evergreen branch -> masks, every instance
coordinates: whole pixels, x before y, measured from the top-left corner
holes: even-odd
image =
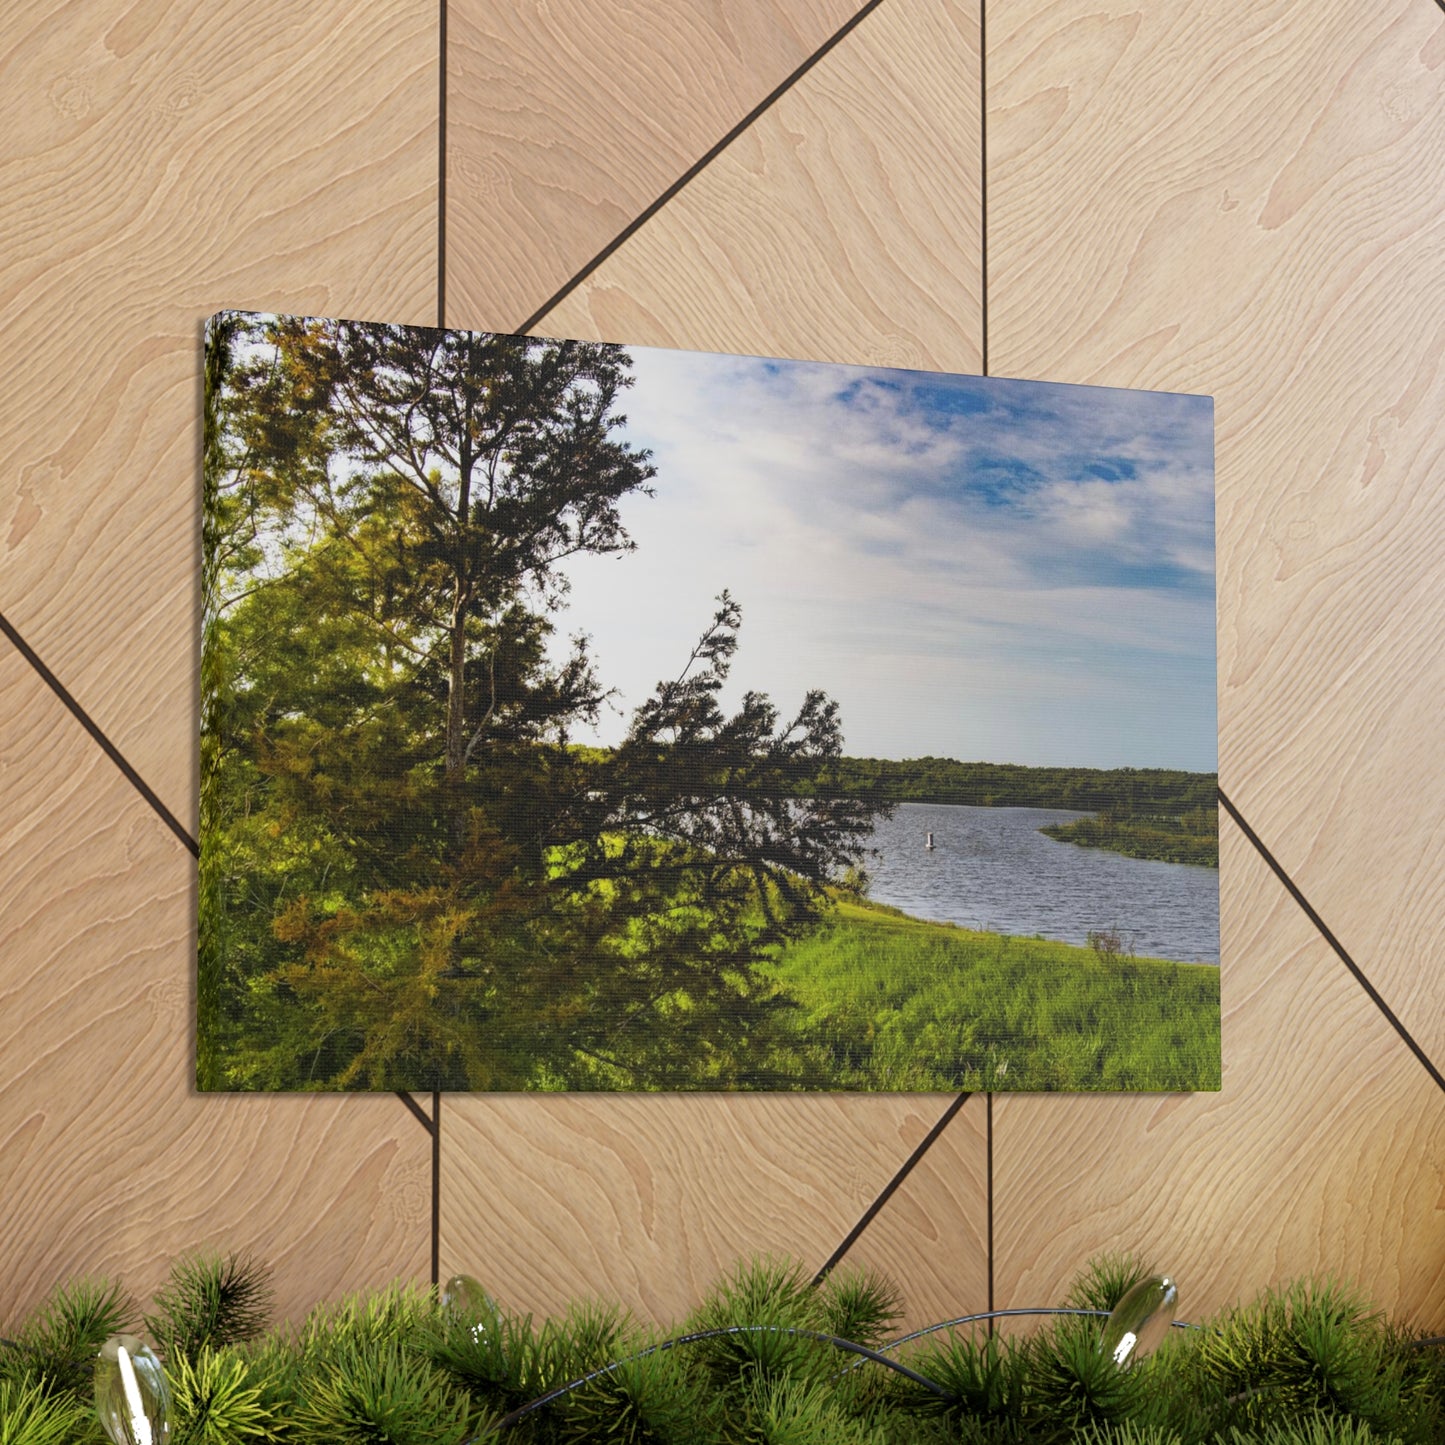
[[[224,1257],[207,1253],[182,1258],[173,1266],[169,1283],[155,1295],[157,1314],[145,1316],[145,1326],[171,1357],[194,1357],[203,1349],[243,1342],[259,1335],[265,1326],[272,1298],[268,1271],[246,1255],[233,1253]]]
[[[766,1334],[821,1343],[879,1364],[920,1386],[941,1399],[950,1400],[954,1398],[945,1387],[880,1352],[863,1345],[823,1332],[782,1326],[754,1325],[731,1325],[682,1335],[649,1347],[560,1385],[504,1416],[493,1428],[499,1433],[577,1389],[635,1362],[660,1353],[705,1341],[729,1337]],[[463,1445],[473,1445],[481,1438],[474,1435]]]

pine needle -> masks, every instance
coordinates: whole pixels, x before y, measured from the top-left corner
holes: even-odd
[[[874,1349],[885,1341],[902,1313],[901,1300],[896,1286],[873,1271],[845,1270],[832,1273],[818,1292],[822,1330]]]
[[[234,1253],[225,1256],[203,1253],[181,1258],[173,1267],[168,1284],[155,1295],[157,1314],[144,1316],[146,1328],[162,1347],[168,1359],[193,1356],[206,1347],[214,1349],[256,1338],[266,1327],[272,1300],[268,1271],[248,1256]]]
[[[42,1379],[46,1394],[89,1394],[94,1356],[107,1337],[127,1327],[132,1317],[132,1304],[121,1287],[106,1280],[81,1280],[58,1288],[20,1330],[13,1349],[0,1350],[0,1377],[23,1381]]]
[[[1107,1252],[1092,1258],[1072,1284],[1065,1300],[1068,1306],[1111,1312],[1134,1285],[1149,1277],[1154,1271],[1138,1257],[1129,1253],[1111,1253]]]
[[[466,1395],[428,1362],[409,1351],[400,1339],[349,1343],[311,1375],[290,1417],[303,1445],[455,1445],[481,1430],[488,1420],[474,1408]]]
[[[68,1399],[47,1391],[40,1380],[24,1387],[12,1380],[0,1381],[0,1445],[71,1445],[87,1436],[86,1426],[94,1420],[94,1410],[78,1399]]]
[[[253,1378],[248,1362],[233,1349],[204,1346],[193,1357],[181,1355],[167,1371],[172,1397],[175,1445],[239,1445],[243,1440],[269,1437],[276,1422],[273,1412],[263,1400],[263,1383]]]

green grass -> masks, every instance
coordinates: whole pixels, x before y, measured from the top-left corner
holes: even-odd
[[[818,932],[784,949],[772,967],[780,984],[800,1005],[797,1030],[823,1087],[866,1090],[1120,1090],[1179,1091],[1220,1087],[1219,968],[1147,958],[1109,958],[1091,949],[1046,940],[992,934],[909,918],[896,910],[844,900]]]

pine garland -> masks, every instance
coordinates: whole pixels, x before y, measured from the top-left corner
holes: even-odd
[[[1099,1349],[1099,1319],[1061,1316],[1030,1333],[993,1333],[965,1325],[889,1346],[899,1302],[893,1285],[871,1273],[837,1274],[814,1289],[799,1267],[766,1259],[738,1266],[673,1334],[641,1328],[618,1309],[586,1304],[540,1324],[483,1302],[467,1318],[441,1307],[433,1290],[396,1288],[317,1308],[298,1326],[263,1332],[270,1293],[265,1269],[235,1255],[182,1258],[143,1324],[163,1357],[172,1395],[172,1445],[464,1445],[583,1445],[1034,1445],[1436,1445],[1445,1438],[1445,1352],[1386,1320],[1354,1294],[1329,1280],[1295,1284],[1170,1336],[1155,1353],[1123,1370]],[[114,1283],[84,1281],[63,1287],[0,1345],[0,1445],[106,1445],[93,1405],[90,1369],[101,1342],[136,1318],[133,1304]],[[1085,1269],[1068,1296],[1074,1307],[1107,1311],[1145,1271],[1132,1259],[1104,1256]],[[830,1337],[895,1358],[906,1374],[842,1350]]]

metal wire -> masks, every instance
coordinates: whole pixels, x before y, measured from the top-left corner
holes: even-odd
[[[933,1324],[903,1336],[883,1346],[885,1352],[942,1330],[967,1324],[1014,1316],[1069,1316],[1108,1319],[1110,1311],[1071,1307],[1031,1307],[988,1311],[969,1315]],[[1205,1327],[1174,1319],[1170,1327],[1178,1329],[1201,1329]]]
[[[508,1428],[522,1419],[576,1389],[626,1365],[667,1350],[713,1338],[746,1334],[770,1333],[819,1342],[861,1357],[859,1363],[871,1360],[913,1381],[940,1398],[952,1402],[957,1398],[952,1391],[880,1352],[834,1335],[782,1326],[750,1326],[738,1325],[695,1332],[669,1339],[601,1367],[553,1389],[513,1410],[490,1428],[496,1431]],[[463,1445],[472,1445],[479,1437],[471,1437]]]
[[[878,1350],[829,1334],[779,1326],[732,1326],[686,1334],[657,1344],[556,1387],[505,1415],[493,1429],[500,1431],[580,1387],[631,1363],[664,1351],[712,1338],[749,1333],[775,1333],[824,1343],[860,1357],[841,1374],[870,1362],[880,1364],[924,1387],[939,1398],[952,1402],[958,1398],[952,1391],[888,1356],[887,1352],[938,1331],[993,1319],[1020,1316],[1069,1316],[1107,1319],[1109,1311],[1067,1307],[1040,1307],[987,1311],[940,1322],[893,1340]],[[1171,1321],[1173,1328],[1201,1328],[1182,1321]],[[463,1444],[472,1445],[477,1436]]]

